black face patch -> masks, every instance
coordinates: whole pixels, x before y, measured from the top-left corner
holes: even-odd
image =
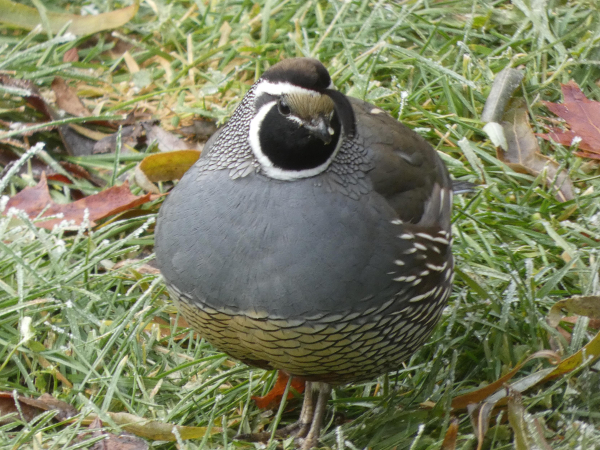
[[[266,104],[273,101],[277,101],[278,100],[278,96],[271,95],[267,93],[263,93],[262,95],[258,96],[255,100],[255,107],[256,111],[260,110],[261,107]]]
[[[299,124],[283,116],[279,111],[277,105],[273,105],[262,121],[259,133],[259,140],[262,152],[276,167],[284,170],[299,171],[315,168],[320,166],[328,160],[336,149],[340,137],[341,127],[337,114],[334,114],[330,124],[334,131],[331,142],[327,145],[321,140],[311,135],[307,129]]]
[[[276,64],[264,73],[261,78],[270,82],[275,83],[286,82],[296,86],[316,91],[321,92],[329,87],[331,83],[331,79],[327,70],[322,63],[315,59],[311,58],[293,58],[286,59]]]

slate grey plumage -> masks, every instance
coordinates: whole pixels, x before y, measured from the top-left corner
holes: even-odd
[[[197,330],[217,348],[250,365],[281,370],[310,382],[334,385],[371,378],[394,369],[425,342],[437,322],[449,296],[453,274],[450,227],[452,185],[445,166],[426,141],[375,106],[333,91],[326,70],[317,60],[298,58],[277,63],[251,88],[227,125],[211,138],[197,164],[188,171],[161,207],[156,232],[156,252],[159,266],[181,312]],[[308,392],[300,421],[313,421],[310,432],[305,424],[297,434],[306,438],[302,448],[310,448],[318,438],[328,387],[320,384],[323,392],[317,406]]]

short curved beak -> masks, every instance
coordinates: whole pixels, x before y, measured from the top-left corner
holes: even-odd
[[[330,124],[329,120],[326,118],[321,116],[314,122],[310,124],[305,125],[306,129],[315,137],[323,141],[326,145],[331,143],[333,137],[334,131]]]

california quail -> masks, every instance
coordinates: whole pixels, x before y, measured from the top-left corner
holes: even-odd
[[[307,392],[296,433],[306,450],[317,444],[330,386],[368,379],[395,369],[427,340],[447,301],[453,278],[450,219],[453,189],[447,170],[433,148],[422,138],[377,107],[334,91],[327,69],[315,58],[286,59],[270,68],[250,89],[228,123],[210,140],[197,164],[187,172],[160,209],[156,231],[156,252],[158,264],[179,310],[199,333],[220,350],[248,364],[267,369],[278,369],[307,381]],[[311,390],[320,391],[316,403]]]

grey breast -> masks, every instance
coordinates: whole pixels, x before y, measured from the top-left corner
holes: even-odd
[[[380,195],[365,195],[358,201],[332,191],[310,179],[289,182],[271,180],[257,174],[231,180],[227,170],[217,170],[201,175],[201,183],[197,182],[197,169],[192,169],[186,174],[161,210],[161,222],[157,234],[157,245],[169,241],[169,247],[157,249],[161,269],[166,279],[193,299],[215,308],[284,318],[309,317],[342,309],[346,312],[361,311],[392,297],[394,292],[392,277],[394,254],[398,252],[398,244],[391,221],[397,216]]]

